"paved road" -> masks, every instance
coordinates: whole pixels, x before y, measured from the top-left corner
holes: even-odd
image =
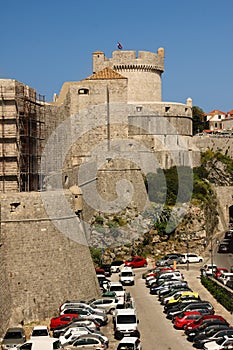
[[[139,329],[141,333],[141,337],[143,348],[143,350],[179,350],[184,349],[186,350],[193,349],[192,344],[187,341],[183,331],[175,330],[170,320],[166,319],[166,316],[163,312],[163,308],[158,301],[156,296],[150,295],[148,290],[145,285],[145,281],[141,278],[142,274],[146,269],[134,269],[136,281],[135,286],[127,287],[126,290],[129,291],[135,300],[139,321]],[[198,292],[201,298],[201,299],[210,301],[214,306],[217,314],[221,314],[231,325],[233,322],[232,315],[223,308],[210,294],[202,285],[200,281],[200,268],[203,264],[189,264],[189,270],[187,271],[185,265],[177,266],[183,273],[189,285],[193,290]],[[112,324],[110,322],[106,330],[110,339],[110,345],[109,349],[116,349],[118,343],[113,338]],[[114,274],[111,279],[114,280],[118,280],[118,274]]]

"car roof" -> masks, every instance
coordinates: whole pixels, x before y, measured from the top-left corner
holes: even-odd
[[[119,344],[124,343],[135,343],[139,340],[138,339],[137,337],[124,337],[120,340]]]

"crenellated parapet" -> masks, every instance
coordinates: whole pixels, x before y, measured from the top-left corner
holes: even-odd
[[[163,72],[164,70],[164,48],[159,48],[157,52],[158,53],[154,53],[145,51],[139,51],[137,56],[136,51],[120,51],[120,50],[112,52],[112,58],[106,58],[103,52],[93,52],[93,72],[98,71],[108,66],[116,70],[131,70],[136,71],[136,70],[148,72],[158,72],[156,71]]]

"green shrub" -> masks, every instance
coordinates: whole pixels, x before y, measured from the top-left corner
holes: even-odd
[[[201,282],[203,285],[212,295],[218,302],[230,312],[233,312],[233,296],[230,292],[220,285],[215,281],[207,277],[203,276],[201,278]]]

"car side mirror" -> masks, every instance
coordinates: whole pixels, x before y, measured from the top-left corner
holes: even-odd
[[[138,325],[139,324],[139,320],[137,320]]]

